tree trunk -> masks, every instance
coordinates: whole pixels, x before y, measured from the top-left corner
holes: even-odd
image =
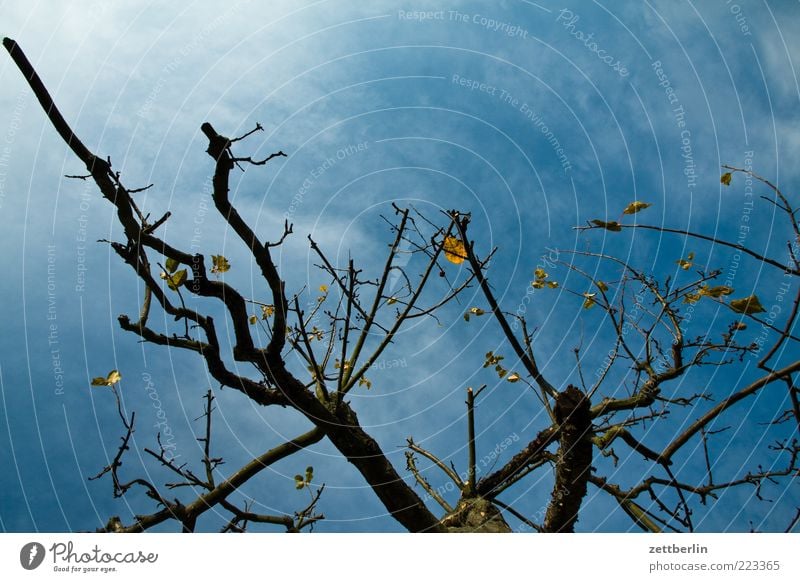
[[[556,419],[560,426],[559,431],[560,444],[557,456],[554,486],[543,526],[543,531],[557,533],[573,532],[582,501],[587,491],[587,484],[591,468],[592,454],[590,401],[582,391],[571,385],[557,396],[555,409]]]

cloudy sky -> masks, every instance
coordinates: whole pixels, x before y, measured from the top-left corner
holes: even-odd
[[[800,4],[790,1],[628,2],[312,1],[232,1],[223,9],[219,3],[0,2],[0,33],[17,40],[39,72],[65,117],[90,150],[110,158],[129,188],[155,184],[137,200],[153,216],[173,211],[163,236],[185,248],[229,257],[232,267],[226,278],[253,299],[265,299],[264,287],[240,243],[211,210],[206,182],[213,169],[199,125],[209,120],[222,135],[239,135],[261,122],[265,131],[238,145],[241,155],[261,156],[282,149],[288,156],[236,176],[231,195],[240,212],[266,238],[276,239],[286,216],[296,232],[278,253],[281,272],[293,291],[330,282],[315,268],[306,237],[310,233],[338,265],[351,257],[375,277],[391,235],[379,216],[391,213],[391,204],[413,205],[435,219],[446,208],[473,213],[471,232],[481,255],[498,246],[489,279],[510,312],[525,300],[534,268],[547,256],[569,261],[567,250],[592,248],[668,276],[676,271],[675,260],[696,249],[699,263],[730,270],[732,258],[723,250],[653,233],[579,234],[571,227],[595,218],[614,220],[632,199],[650,202],[646,222],[736,238],[746,200],[742,180],[725,189],[719,182],[721,164],[746,165],[793,192],[800,178],[800,128],[797,117]],[[114,455],[121,431],[110,392],[89,388],[89,379],[119,368],[126,408],[137,411],[139,425],[125,470],[165,478],[141,451],[168,429],[183,461],[197,462],[202,393],[216,387],[197,358],[140,343],[117,328],[118,313],[137,314],[141,290],[127,268],[97,239],[121,239],[111,207],[89,183],[63,177],[84,170],[50,125],[6,53],[0,60],[0,235],[7,271],[0,282],[3,310],[0,355],[0,531],[93,530],[114,514],[125,517],[153,509],[140,497],[113,501],[109,481],[87,481]],[[460,314],[482,300],[473,294],[443,311],[440,321],[417,321],[404,332],[373,373],[371,391],[353,395],[353,406],[400,471],[405,467],[402,446],[409,435],[463,470],[465,459],[464,388],[485,383],[490,387],[478,412],[480,457],[512,441],[481,469],[503,462],[545,425],[531,390],[501,381],[481,367],[486,350],[503,351],[503,341],[490,321],[464,322]],[[357,473],[324,442],[267,470],[241,494],[258,498],[258,511],[291,511],[305,504],[305,492],[294,492],[292,476],[310,464],[325,487],[323,531],[394,531],[398,528]],[[538,292],[527,308],[540,363],[555,386],[577,383],[572,349],[585,337],[586,369],[595,370],[608,350],[599,315],[565,291]],[[218,391],[217,444],[231,469],[309,426],[295,413],[257,408],[233,391]],[[698,519],[705,531],[778,529],[784,521],[753,499],[751,489],[723,497],[735,510]],[[590,489],[580,531],[626,531],[636,528],[608,497]],[[783,252],[787,234],[769,205],[756,205],[749,241],[757,248]],[[552,479],[544,472],[512,490],[508,502],[533,517],[547,502]],[[750,261],[735,271],[735,289],[774,298],[777,279]],[[724,396],[753,377],[746,366],[713,377]],[[734,439],[720,448],[722,472],[758,464],[738,456]],[[697,334],[721,322],[718,311],[699,312]],[[783,508],[798,505],[797,487],[777,490]],[[760,422],[774,401],[740,410]],[[760,438],[760,427],[734,431],[744,443]],[[701,374],[674,388],[692,390],[710,380]],[[205,527],[215,530],[223,518],[210,517]],[[555,268],[550,275],[562,281],[568,274]],[[445,482],[430,469],[433,483]]]

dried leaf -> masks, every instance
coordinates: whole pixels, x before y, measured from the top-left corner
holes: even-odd
[[[700,292],[696,292],[698,293],[687,293],[685,297],[684,298],[683,303],[692,304],[694,304],[698,302],[702,296]]]
[[[650,207],[652,204],[639,201],[634,201],[627,205],[625,209],[623,210],[623,214],[630,215],[638,213],[640,211]]]
[[[726,172],[721,176],[720,181],[723,185],[729,186],[731,183],[732,177],[732,173],[730,172]]]
[[[495,355],[492,351],[488,351],[485,356],[486,358],[483,367],[485,368],[496,365],[502,360],[504,359],[504,356],[499,355]]]
[[[515,372],[510,373],[506,379],[506,380],[511,383],[515,383],[519,381],[521,379],[519,375]]]
[[[595,299],[596,293],[591,293],[585,292],[587,293],[583,293],[585,300],[583,304],[583,308],[588,309],[594,306],[596,303]]]
[[[750,295],[752,296],[731,301],[729,305],[732,310],[738,313],[749,314],[761,313],[766,311],[761,304],[759,298],[755,295]]]
[[[722,296],[726,296],[731,294],[735,291],[730,287],[726,286],[716,286],[710,288],[706,286],[701,287],[699,291],[700,295],[718,298]]]
[[[226,272],[230,269],[230,265],[228,261],[224,256],[220,255],[212,255],[212,267],[211,272],[214,274],[218,274]]]
[[[620,224],[616,221],[609,221],[607,222],[596,219],[592,220],[591,219],[591,223],[597,226],[613,232],[620,232],[622,229]]]
[[[676,262],[683,270],[687,270],[692,267],[695,254],[694,252],[689,252],[686,259],[680,259]]]

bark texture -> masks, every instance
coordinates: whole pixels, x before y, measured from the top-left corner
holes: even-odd
[[[571,385],[558,395],[554,412],[559,426],[559,449],[557,455],[554,486],[543,526],[545,532],[560,533],[573,532],[582,501],[586,494],[592,459],[591,422],[590,401],[582,391]]]

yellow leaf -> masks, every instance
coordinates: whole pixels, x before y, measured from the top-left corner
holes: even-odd
[[[735,323],[732,326],[732,330],[737,331],[741,331],[747,329],[747,325],[740,321]]]
[[[729,172],[725,172],[721,177],[720,182],[724,185],[729,186],[731,183],[732,178],[732,174]]]
[[[319,291],[323,293],[326,293],[328,290],[328,286],[324,284],[321,284],[319,287]]]
[[[369,381],[366,377],[362,376],[359,380],[358,384],[360,385],[358,386],[366,386],[367,389],[370,389],[372,385],[371,381]]]
[[[731,301],[729,305],[732,310],[738,313],[751,314],[766,312],[756,295],[752,295],[748,297]]]
[[[456,237],[448,235],[445,239],[443,245],[443,249],[447,260],[455,264],[462,264],[466,256],[466,250],[463,242]]]
[[[597,226],[613,232],[620,232],[622,229],[620,224],[616,221],[612,221],[606,222],[596,219],[592,220],[591,219],[591,223]]]
[[[652,204],[639,201],[635,201],[628,204],[624,210],[623,209],[623,214],[631,215],[636,213],[649,207],[653,205]]]
[[[397,298],[393,296],[387,299],[387,304],[390,305],[394,304],[397,302]]]
[[[504,359],[505,356],[495,355],[492,351],[486,352],[486,359],[483,365],[484,368],[495,365],[498,365],[499,362]]]
[[[535,280],[531,282],[531,286],[535,289],[541,289],[545,287],[552,288],[556,288],[559,286],[557,282],[553,281],[545,281],[550,276],[544,269],[540,268],[536,268],[534,272]]]
[[[249,323],[252,325],[256,324],[258,320],[257,316],[253,315],[252,314],[249,318]]]
[[[700,292],[696,292],[698,293],[687,293],[685,297],[684,298],[683,303],[694,304],[698,302],[702,296]]]
[[[694,252],[689,252],[686,259],[680,259],[676,262],[683,270],[687,270],[691,268],[693,264],[693,260],[695,255]]]
[[[468,311],[472,314],[476,316],[481,316],[485,314],[485,311],[482,309],[477,307],[473,307]]]
[[[510,373],[506,379],[506,380],[511,383],[515,383],[519,381],[520,379],[520,375],[515,372]]]
[[[339,369],[341,366],[339,359],[336,359],[334,365],[334,369]],[[344,367],[345,371],[349,370],[351,366],[349,362],[345,362]]]
[[[91,386],[111,386],[117,383],[121,380],[121,374],[116,370],[112,370],[105,378],[101,377],[96,377],[91,380]]]
[[[595,299],[596,293],[590,293],[586,292],[582,295],[586,298],[582,306],[586,309],[593,307],[596,303]]]
[[[598,281],[597,280],[596,285],[598,289],[603,292],[607,292],[608,288],[607,284],[602,281]]]
[[[261,306],[262,314],[262,319],[266,319],[273,315],[275,310],[274,306],[272,305],[263,305]]]
[[[230,269],[230,265],[228,261],[224,256],[220,255],[212,255],[212,266],[211,273],[218,274],[226,272]]]

